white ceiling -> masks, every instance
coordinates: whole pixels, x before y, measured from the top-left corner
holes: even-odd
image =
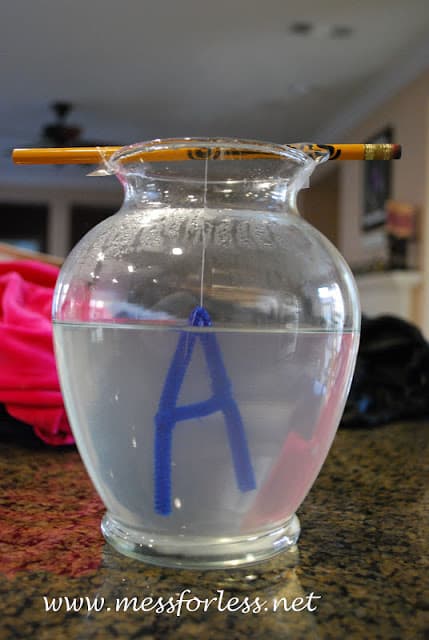
[[[71,121],[82,124],[88,137],[100,137],[125,143],[165,136],[226,135],[281,141],[308,140],[341,115],[387,72],[394,76],[395,65],[408,56],[426,40],[429,29],[429,0],[115,0],[0,0],[0,143],[3,147],[27,145],[36,140],[41,126],[51,119],[49,104],[56,100],[69,100],[77,105]],[[313,33],[305,37],[292,34],[287,29],[295,21],[311,21],[314,25]],[[330,28],[336,25],[353,27],[353,34],[347,39],[329,37]]]

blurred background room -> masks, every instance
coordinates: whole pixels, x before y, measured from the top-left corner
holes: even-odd
[[[120,208],[121,187],[114,177],[86,177],[90,166],[16,167],[9,158],[13,147],[125,144],[162,137],[227,136],[282,142],[398,142],[404,146],[400,163],[328,163],[312,179],[312,189],[301,193],[300,212],[339,248],[357,275],[364,313],[393,313],[418,325],[429,338],[429,7],[427,0],[364,0],[357,2],[302,0],[242,0],[209,2],[156,0],[92,1],[16,0],[1,7],[0,106],[0,241],[21,249],[48,253],[63,258],[88,229]],[[9,248],[3,245],[3,255],[10,256]]]

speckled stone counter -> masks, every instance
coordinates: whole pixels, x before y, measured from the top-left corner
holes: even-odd
[[[31,448],[15,442],[1,442],[0,547],[0,640],[27,638],[38,640],[134,638],[220,639],[237,640],[244,638],[397,640],[429,638],[429,482],[429,423],[409,423],[368,430],[340,431],[316,484],[300,510],[302,533],[298,550],[281,554],[271,562],[231,573],[163,570],[122,557],[105,544],[98,528],[103,509],[87,477],[77,452]],[[187,598],[222,598],[223,605],[189,612],[184,606],[180,614],[151,611],[115,611],[116,598],[174,598],[187,588]],[[44,597],[105,599],[103,610],[94,613],[85,606],[79,611],[45,611]],[[220,610],[233,597],[268,603],[258,612]],[[310,594],[322,596],[300,611],[283,611],[285,601],[307,603]],[[276,612],[271,605],[273,598],[286,599]]]

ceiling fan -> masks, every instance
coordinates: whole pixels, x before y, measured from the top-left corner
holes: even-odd
[[[27,148],[73,147],[117,146],[117,143],[99,139],[87,138],[83,135],[83,127],[68,122],[68,118],[74,106],[71,102],[61,101],[51,103],[50,107],[54,115],[52,119],[41,127],[38,138],[27,143],[20,142],[0,153],[10,159],[14,147]]]
[[[40,137],[41,146],[52,147],[96,146],[105,145],[106,141],[83,138],[83,131],[82,127],[75,124],[68,124],[68,117],[73,109],[73,104],[69,102],[58,101],[51,104],[51,109],[55,115],[55,119],[42,126]]]

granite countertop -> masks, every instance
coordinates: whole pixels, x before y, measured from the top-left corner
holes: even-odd
[[[1,457],[0,530],[0,640],[27,638],[38,640],[134,638],[221,639],[259,638],[416,640],[429,638],[429,545],[428,541],[429,505],[428,464],[429,425],[423,422],[391,425],[371,430],[340,431],[318,480],[300,510],[302,532],[298,550],[284,553],[269,562],[231,573],[163,570],[121,556],[105,544],[98,528],[103,509],[75,450],[55,450],[3,441]],[[175,597],[187,588],[192,591],[184,597],[208,598],[222,595],[222,606],[189,612],[183,607],[181,614],[150,611],[115,611],[116,598]],[[62,604],[60,611],[45,611],[44,598],[81,598],[105,598],[103,611],[89,612],[85,604],[79,612],[67,612]],[[231,597],[269,602],[259,613],[220,610]],[[300,611],[271,610],[272,598],[286,598],[288,603],[311,603]]]

